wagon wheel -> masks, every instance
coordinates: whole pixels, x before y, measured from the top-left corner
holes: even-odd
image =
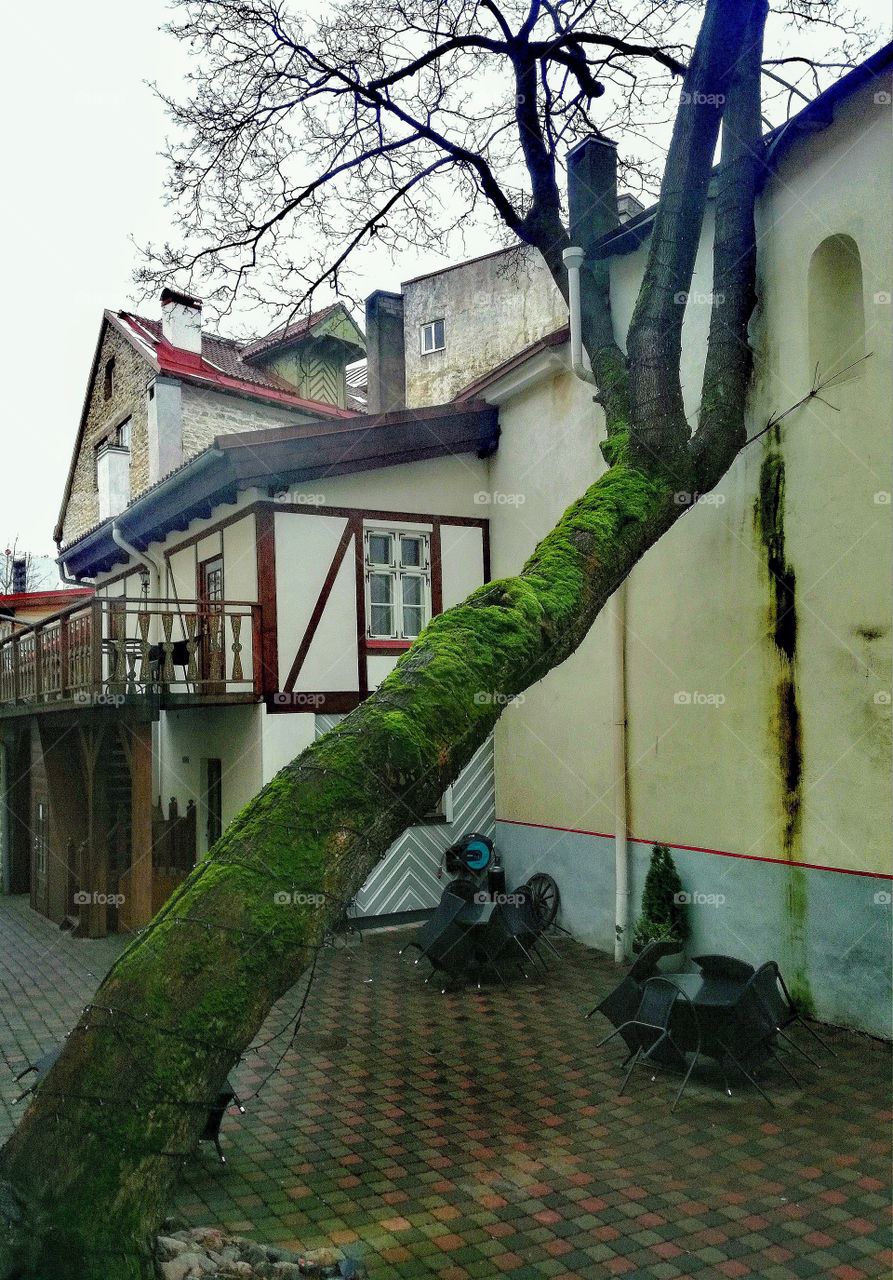
[[[560,897],[557,884],[551,876],[543,873],[537,873],[529,879],[526,887],[530,890],[531,903],[544,929],[549,927],[553,922],[557,914],[560,902]]]

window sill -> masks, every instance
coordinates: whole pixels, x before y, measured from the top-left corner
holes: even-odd
[[[446,815],[440,814],[430,814],[424,816],[417,825],[446,825],[448,821]]]
[[[411,647],[412,641],[405,639],[373,639],[367,638],[365,645],[366,652],[370,654],[386,654],[396,652],[402,652],[407,650]]]

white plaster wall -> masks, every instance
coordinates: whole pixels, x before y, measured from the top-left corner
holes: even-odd
[[[277,622],[279,657],[279,688],[283,689],[347,522],[345,518],[277,512],[275,518],[277,589]],[[315,636],[302,667],[295,689],[314,691],[357,690],[357,654],[354,557],[351,547],[345,556]]]
[[[798,648],[797,677],[803,728],[802,832],[792,856],[798,861],[860,870],[889,871],[890,555],[888,492],[891,385],[891,312],[888,297],[891,173],[887,113],[876,109],[873,86],[842,109],[834,127],[795,147],[759,203],[761,310],[753,325],[759,368],[749,415],[751,432],[810,389],[806,283],[810,254],[827,235],[845,233],[856,239],[863,261],[868,359],[851,382],[830,394],[839,413],[820,405],[791,414],[781,432],[787,479],[786,554],[797,575]],[[765,441],[746,449],[709,501],[691,509],[629,577],[627,656],[630,828],[639,838],[783,858],[781,761],[777,709],[778,656],[768,635],[770,598],[765,553],[753,520]],[[609,606],[577,653],[504,715],[497,733],[497,796],[499,817],[612,833]],[[559,375],[502,405],[500,449],[491,462],[491,488],[519,499],[490,508],[494,577],[515,571],[571,500],[604,469],[596,448],[603,427],[583,385]],[[708,224],[684,329],[683,381],[689,412],[697,408],[709,303]],[[627,325],[644,256],[642,250],[612,263],[612,294],[619,331]]]
[[[261,718],[261,758],[262,780],[264,784],[270,781],[278,771],[288,764],[313,741],[315,718],[313,714],[270,714],[265,712]]]
[[[308,506],[336,506],[428,514],[456,515],[486,517],[487,513],[475,501],[475,494],[487,487],[487,461],[479,459],[472,453],[346,475],[334,476],[295,486],[277,495],[277,501],[299,503]]]
[[[478,527],[441,525],[441,559],[443,607],[447,609],[462,601],[483,582],[483,541],[482,530]]]
[[[160,796],[165,812],[171,795],[177,797],[180,813],[184,812],[190,798],[197,804],[197,838],[199,855],[207,851],[205,826],[207,814],[202,808],[202,760],[219,757],[222,762],[222,803],[224,828],[259,790],[263,781],[262,725],[263,709],[255,704],[224,707],[205,707],[163,712],[155,735],[154,754],[154,786],[156,797]]]

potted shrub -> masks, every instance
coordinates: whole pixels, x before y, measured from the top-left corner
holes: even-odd
[[[680,878],[668,848],[664,845],[654,844],[652,851],[649,870],[647,874],[641,906],[641,913],[636,923],[633,940],[633,948],[636,954],[653,941],[672,940],[684,943],[689,936],[689,932],[684,895]]]

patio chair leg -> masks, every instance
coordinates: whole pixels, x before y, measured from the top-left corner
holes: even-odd
[[[561,955],[553,945],[544,932],[542,932],[537,936],[537,941],[541,941],[548,947],[552,954],[557,959],[561,959]]]
[[[641,1046],[635,1052],[625,1075],[617,1096],[622,1096],[624,1093],[632,1072],[641,1054]]]
[[[793,1048],[811,1063],[816,1069],[820,1069],[820,1064],[788,1035],[779,1029],[778,1034]]]
[[[831,1048],[813,1029],[810,1025],[799,1017],[795,1020],[805,1028],[814,1039],[832,1056],[837,1057],[836,1053]]]
[[[681,1085],[671,1108],[671,1113],[675,1111],[677,1105],[683,1094],[691,1074],[699,1058],[699,1051],[696,1051],[690,1064],[685,1074]]]
[[[729,1057],[735,1064],[738,1069],[745,1077],[757,1090],[768,1104],[774,1109],[774,1104],[771,1099],[762,1088],[756,1080],[730,1052],[726,1050]]]
[[[595,1006],[588,1012],[584,1016],[584,1020],[587,1020],[591,1018],[595,1012],[599,1009],[600,1002]]]
[[[626,1022],[620,1025],[622,1026],[616,1028],[594,1046],[595,1048],[599,1048],[610,1041],[615,1036],[619,1034],[623,1029],[632,1024],[631,1022]]]
[[[720,1062],[720,1068],[723,1078],[726,1092],[729,1097],[732,1097],[732,1092],[724,1065]]]
[[[771,1056],[773,1060],[777,1063],[799,1089],[801,1086],[800,1082],[794,1074],[784,1062],[783,1059],[774,1053],[772,1053]]]

